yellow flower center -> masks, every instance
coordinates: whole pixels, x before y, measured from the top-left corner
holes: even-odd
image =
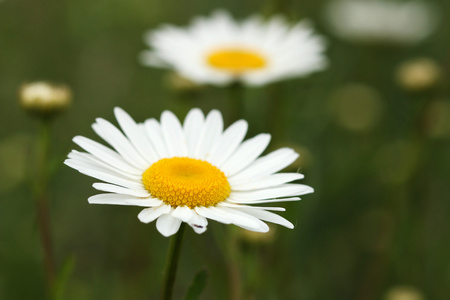
[[[229,71],[235,73],[239,73],[253,70],[260,69],[266,66],[266,59],[260,54],[256,52],[246,50],[229,48],[231,49],[227,49],[219,50],[213,52],[208,55],[207,60],[208,64],[216,68],[223,70]]]
[[[197,206],[213,206],[225,200],[230,194],[231,188],[226,177],[223,172],[216,167],[205,161],[184,157],[175,157],[171,158],[164,158],[151,165],[142,175],[143,184],[152,196],[162,200],[167,204],[173,207],[182,206],[187,206],[192,209]]]

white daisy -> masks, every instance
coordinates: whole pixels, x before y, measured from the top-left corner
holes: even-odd
[[[156,227],[163,236],[170,236],[177,232],[182,222],[186,222],[198,233],[205,232],[209,219],[228,224],[233,224],[252,231],[266,232],[270,229],[262,220],[293,228],[292,223],[271,211],[285,211],[280,207],[270,207],[252,206],[264,203],[301,200],[297,196],[314,192],[311,187],[291,182],[304,177],[297,173],[276,173],[296,160],[299,155],[289,148],[282,148],[259,158],[271,139],[269,134],[261,134],[243,142],[247,129],[247,121],[239,120],[223,131],[223,121],[220,112],[213,110],[205,117],[199,109],[191,109],[182,125],[172,112],[166,111],[162,113],[161,120],[149,119],[142,123],[136,123],[126,112],[119,108],[115,108],[114,112],[122,131],[104,119],[99,118],[92,126],[94,130],[112,149],[80,135],[72,139],[88,153],[72,150],[65,164],[84,174],[100,180],[105,183],[94,183],[93,188],[105,192],[88,198],[90,204],[131,205],[145,207],[138,215],[140,222],[147,223],[157,220]]]
[[[145,42],[153,49],[140,54],[141,62],[145,65],[175,69],[181,75],[195,82],[219,85],[225,85],[236,81],[240,81],[247,85],[256,86],[287,78],[301,76],[323,69],[326,65],[326,59],[323,54],[325,46],[322,38],[314,34],[312,29],[308,22],[304,21],[291,26],[283,16],[275,16],[266,21],[260,16],[254,16],[242,22],[235,22],[230,15],[223,11],[217,11],[209,17],[196,17],[188,27],[184,28],[171,25],[166,25],[156,30],[147,32],[144,37]]]
[[[435,9],[428,3],[418,0],[411,0],[402,2],[389,0],[334,0],[327,5],[325,11],[328,22],[332,30],[341,38],[354,41],[403,44],[414,44],[428,37],[436,27],[438,17]]]

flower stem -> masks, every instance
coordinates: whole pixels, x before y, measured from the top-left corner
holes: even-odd
[[[284,140],[286,137],[287,128],[289,112],[288,103],[284,89],[283,85],[279,83],[275,83],[267,87],[267,92],[270,98],[268,106],[267,115],[268,132],[272,134],[272,137],[277,137],[278,141],[272,141],[275,142],[279,142],[279,140]]]
[[[229,88],[230,98],[230,103],[231,103],[233,119],[236,120],[243,118],[245,114],[245,104],[244,100],[245,96],[245,90],[243,85],[239,82],[234,82],[236,83],[231,84]]]
[[[181,245],[183,237],[185,224],[186,223],[182,222],[178,231],[176,235],[171,238],[169,249],[168,260],[166,266],[164,277],[164,285],[161,298],[163,300],[171,300],[172,298],[173,288],[175,280],[178,263],[181,250]]]
[[[229,281],[230,299],[233,300],[238,300],[242,298],[242,275],[239,266],[241,259],[238,242],[238,238],[237,234],[239,229],[231,227],[232,228],[227,228],[228,232],[227,240],[225,253],[227,260],[227,265]]]
[[[40,124],[37,149],[38,153],[37,170],[37,176],[35,180],[35,191],[38,227],[43,251],[45,268],[47,280],[47,287],[50,298],[53,297],[55,278],[56,278],[56,268],[54,259],[50,221],[49,204],[48,200],[49,160],[50,136],[50,120],[41,120]]]

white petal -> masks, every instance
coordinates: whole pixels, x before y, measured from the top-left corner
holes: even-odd
[[[217,206],[217,209],[221,211],[225,214],[231,219],[231,223],[238,226],[248,230],[260,232],[269,232],[269,227],[265,223],[261,221],[257,218],[253,216],[243,212],[240,210],[221,206]]]
[[[133,180],[134,181],[141,181],[142,176],[142,172],[134,174],[129,173],[119,169],[98,159],[98,158],[93,155],[89,153],[80,152],[73,150],[69,153],[68,157],[71,161],[79,163],[86,166],[90,165],[101,168],[106,171],[107,170],[121,177]]]
[[[137,174],[141,173],[140,168],[136,168],[124,160],[119,154],[107,147],[99,143],[89,139],[82,136],[77,136],[73,138],[73,141],[85,150],[93,155],[98,159],[102,161],[107,164],[111,165],[120,170],[124,172],[127,172],[131,174]]]
[[[299,184],[286,184],[275,187],[266,189],[252,191],[231,191],[229,198],[235,201],[249,201],[263,199],[267,199],[284,197],[301,195],[310,193],[314,192],[312,188],[308,186]]]
[[[188,154],[187,147],[186,139],[183,130],[179,121],[173,113],[169,111],[164,111],[161,116],[161,128],[164,140],[166,144],[168,150],[171,157],[177,156],[182,158]]]
[[[237,182],[237,180],[232,180],[228,179],[233,191],[248,191],[272,187],[280,185],[296,180],[302,179],[304,176],[298,173],[278,173],[260,179],[252,180],[247,180],[247,182],[242,184]]]
[[[290,222],[284,218],[276,214],[272,213],[268,211],[257,209],[243,208],[240,210],[255,217],[264,221],[268,221],[269,222],[278,224],[286,227],[292,229],[294,228],[294,225]]]
[[[95,132],[113,147],[126,161],[134,166],[139,169],[148,167],[148,164],[145,160],[136,150],[132,145],[128,139],[124,136],[122,132],[109,122],[101,118],[97,118],[95,123],[92,126]]]
[[[139,153],[146,161],[150,165],[158,159],[158,157],[143,129],[140,125],[139,127],[127,112],[118,107],[117,106],[114,110],[115,115],[118,122],[122,129],[133,145]]]
[[[129,204],[129,205],[147,207],[150,207],[159,206],[163,205],[163,201],[160,200],[156,198],[148,198],[144,199],[141,198],[137,199],[129,199],[125,201]]]
[[[213,206],[207,207],[198,206],[193,209],[200,215],[206,218],[207,218],[220,222],[224,224],[231,224],[232,221],[228,215],[221,210],[220,210]]]
[[[202,159],[207,159],[211,154],[212,147],[213,147],[220,137],[222,133],[223,129],[223,121],[222,116],[220,112],[216,110],[212,110],[206,117],[205,124],[203,128],[203,132],[201,134],[200,139],[197,145],[195,156],[195,158]]]
[[[195,213],[192,218],[188,221],[188,223],[198,235],[206,231],[208,223],[207,219],[206,218]]]
[[[162,215],[170,213],[171,209],[171,207],[167,205],[163,205],[158,207],[152,208],[154,207],[143,209],[138,215],[139,220],[144,223],[149,223],[153,221]]]
[[[190,110],[186,117],[184,121],[184,125],[183,125],[186,138],[188,147],[188,156],[194,156],[200,137],[200,134],[202,131],[204,123],[204,116],[201,110],[197,108]]]
[[[253,162],[265,149],[269,143],[270,139],[270,134],[261,134],[254,137],[243,142],[233,155],[226,161],[224,163],[220,168],[228,178],[232,176]]]
[[[248,123],[243,120],[239,120],[234,123],[225,130],[223,134],[215,145],[211,151],[211,156],[207,160],[216,166],[220,166],[224,161],[228,159],[233,152],[238,148],[245,136],[248,128]]]
[[[155,150],[158,154],[160,158],[163,158],[168,157],[169,153],[166,146],[162,136],[161,129],[159,123],[154,119],[149,119],[145,121],[144,126],[146,132]]]
[[[244,170],[229,178],[230,183],[245,182],[249,180],[249,179],[254,180],[277,172],[289,165],[297,159],[299,155],[293,150],[289,148],[281,148],[255,160],[255,161]]]
[[[222,206],[240,209],[240,208],[259,209],[274,211],[285,211],[286,209],[282,207],[265,207],[251,206],[239,204],[224,201],[220,203],[219,202],[218,206]]]
[[[184,222],[188,222],[196,213],[193,210],[186,206],[179,206],[175,208],[171,213],[172,216],[181,220]]]
[[[151,51],[141,51],[138,56],[138,60],[144,65],[148,66],[164,68],[169,68],[170,66],[163,60],[154,53]]]
[[[156,226],[158,230],[163,236],[167,237],[177,233],[181,224],[181,220],[178,219],[173,217],[169,214],[164,214],[158,218],[157,223],[156,221]]]
[[[145,198],[150,196],[149,192],[143,188],[139,189],[130,189],[111,184],[103,183],[94,183],[93,186],[96,189],[102,191],[120,194],[128,195],[138,197],[145,197]]]
[[[120,205],[131,205],[126,201],[131,200],[135,200],[139,198],[137,198],[132,196],[116,194],[114,193],[108,194],[110,193],[106,193],[104,194],[100,194],[92,196],[88,198],[88,202],[91,204],[99,204]]]
[[[104,168],[90,164],[85,164],[75,160],[71,159],[67,159],[63,162],[67,165],[75,169],[84,174],[106,182],[133,189],[134,188],[138,188],[143,187],[141,183],[127,179],[122,176]]]
[[[228,203],[229,202],[240,204],[252,204],[271,203],[287,202],[292,201],[297,201],[302,200],[298,197],[288,197],[290,198],[271,199],[251,200],[234,200],[230,198],[227,199]]]

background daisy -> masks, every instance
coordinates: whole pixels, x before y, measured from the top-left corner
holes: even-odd
[[[219,85],[225,85],[236,81],[240,81],[247,85],[262,85],[275,81],[292,77],[303,76],[322,69],[326,67],[326,59],[323,53],[325,49],[324,40],[315,34],[308,22],[304,21],[292,25],[282,16],[275,16],[265,21],[261,16],[253,16],[241,22],[235,21],[227,12],[220,10],[207,17],[197,17],[185,28],[172,25],[165,25],[158,29],[149,31],[145,34],[144,40],[152,49],[143,52],[140,57],[144,65],[161,67],[173,69],[181,75],[195,82]]]
[[[344,39],[355,41],[378,43],[407,44],[406,45],[418,43],[427,37],[433,32],[437,25],[438,15],[434,6],[427,2],[419,0],[398,1],[384,0],[335,0],[328,3],[326,7],[325,14],[330,27],[336,35]]]

